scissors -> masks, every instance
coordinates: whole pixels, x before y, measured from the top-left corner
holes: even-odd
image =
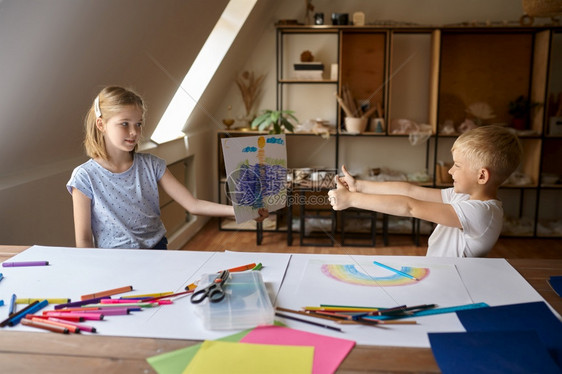
[[[210,285],[198,291],[194,292],[191,296],[191,302],[195,304],[201,303],[205,298],[208,298],[210,302],[214,303],[219,302],[224,299],[226,294],[223,287],[230,274],[228,270],[224,270],[218,275]]]

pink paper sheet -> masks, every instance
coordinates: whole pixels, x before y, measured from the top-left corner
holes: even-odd
[[[312,373],[334,373],[347,355],[355,345],[355,341],[316,334],[293,329],[279,326],[261,326],[254,329],[243,338],[241,342],[246,343],[269,344],[303,346],[314,346],[314,360]]]

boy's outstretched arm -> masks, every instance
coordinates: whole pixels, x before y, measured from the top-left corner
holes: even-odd
[[[369,194],[358,192],[351,192],[336,177],[336,182],[337,188],[328,192],[331,204],[334,210],[343,210],[349,208],[356,208],[375,211],[396,216],[411,217],[417,218],[447,226],[461,228],[460,222],[456,213],[451,205],[440,202],[418,200],[409,196],[389,194]]]
[[[338,179],[345,185],[350,192],[359,192],[367,194],[398,195],[408,196],[419,200],[437,202],[442,202],[441,193],[439,189],[430,188],[418,186],[411,183],[405,182],[386,181],[384,182],[361,180],[355,180],[349,173],[345,167],[345,165],[342,165],[343,176]]]
[[[177,180],[167,168],[166,171],[158,183],[164,190],[171,197],[189,212],[195,215],[200,215],[218,217],[234,217],[234,210],[233,206],[221,204],[195,198],[188,189]],[[258,211],[259,217],[255,220],[259,222],[264,220],[269,215],[267,209],[261,209]]]

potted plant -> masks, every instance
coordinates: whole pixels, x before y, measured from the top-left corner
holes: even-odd
[[[288,110],[265,110],[251,122],[251,128],[253,129],[258,128],[258,130],[263,131],[268,130],[272,134],[279,134],[286,130],[293,133],[294,126],[291,120],[298,123],[298,119],[293,115],[294,111]]]
[[[522,130],[526,128],[530,115],[531,109],[539,105],[539,103],[533,103],[522,95],[515,100],[509,103],[508,113],[513,117],[512,124],[515,129]]]

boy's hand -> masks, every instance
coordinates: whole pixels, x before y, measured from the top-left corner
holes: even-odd
[[[265,220],[269,215],[269,214],[268,210],[264,208],[259,208],[258,211],[259,217],[258,217],[254,220],[257,222],[261,222]]]
[[[357,188],[355,178],[349,173],[345,167],[345,165],[342,165],[342,171],[344,175],[343,177],[338,177],[338,179],[344,186],[346,188],[351,192],[357,192]]]
[[[335,178],[336,185],[336,189],[331,189],[333,190],[328,191],[329,200],[331,205],[334,210],[342,210],[347,209],[350,205],[349,200],[351,193],[348,189],[346,185],[343,184],[337,176]]]

